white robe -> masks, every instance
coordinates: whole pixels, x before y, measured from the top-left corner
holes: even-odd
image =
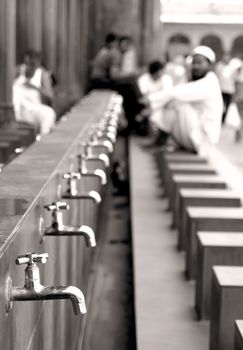
[[[156,121],[157,127],[171,134],[179,144],[188,149],[199,152],[208,144],[214,144],[218,142],[220,136],[223,107],[223,103],[220,85],[214,72],[209,72],[203,78],[173,87],[167,91],[161,92],[160,95],[152,93],[149,97],[151,101],[160,99],[160,106],[157,108],[163,108],[163,113],[159,115]]]
[[[145,73],[139,77],[137,82],[140,90],[143,95],[147,97],[150,101],[150,121],[155,124],[157,119],[158,121],[161,117],[162,112],[160,94],[169,89],[173,86],[173,82],[171,77],[167,74],[162,74],[160,78],[156,80],[153,79],[149,73]],[[153,100],[149,99],[152,94],[154,96]],[[158,96],[158,98],[155,97]]]
[[[52,107],[44,104],[41,101],[40,93],[36,90],[32,88],[25,86],[26,81],[37,87],[41,87],[41,68],[38,68],[31,79],[27,80],[24,74],[20,74],[20,76],[15,79],[13,85],[13,104],[15,113],[15,117],[17,121],[21,121],[29,123],[35,126],[41,134],[48,134],[54,126],[56,119],[56,114]]]

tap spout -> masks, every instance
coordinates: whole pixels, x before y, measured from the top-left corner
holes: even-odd
[[[95,169],[93,172],[85,170],[86,171],[81,172],[81,177],[97,177],[99,178],[102,185],[106,185],[107,183],[107,177],[105,172],[101,169]]]
[[[101,161],[107,169],[110,165],[110,160],[108,156],[104,153],[102,153],[96,156],[97,155],[91,155],[87,157],[86,161]]]
[[[112,132],[107,130],[106,132],[104,131],[98,131],[97,135],[99,139],[104,140],[108,139],[110,142],[114,144],[116,141],[116,137],[115,133]]]
[[[81,227],[75,227],[64,225],[60,228],[57,227],[59,226],[54,224],[50,227],[46,229],[44,235],[51,236],[84,236],[86,242],[86,246],[89,247],[95,247],[96,245],[96,241],[95,234],[93,230],[90,226],[84,225],[79,226]]]
[[[100,194],[96,191],[90,191],[86,193],[69,194],[71,193],[67,192],[62,195],[62,198],[67,199],[88,199],[94,201],[95,204],[99,204],[101,202],[101,198]]]
[[[100,147],[102,146],[106,148],[108,152],[108,153],[112,153],[113,151],[113,145],[111,141],[109,140],[96,140],[98,141],[94,141],[90,143],[90,146],[93,147]]]
[[[61,286],[45,287],[39,284],[38,288],[34,290],[29,289],[25,287],[21,288],[22,287],[13,287],[11,293],[11,301],[20,301],[43,300],[49,300],[66,299],[70,299],[73,309],[75,315],[85,314],[87,312],[86,307],[84,295],[82,291],[78,288],[73,286]]]

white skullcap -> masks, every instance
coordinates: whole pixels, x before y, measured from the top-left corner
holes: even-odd
[[[215,55],[214,51],[210,48],[202,45],[197,47],[191,52],[191,56],[193,56],[197,54],[206,57],[211,63],[215,63],[216,58]]]

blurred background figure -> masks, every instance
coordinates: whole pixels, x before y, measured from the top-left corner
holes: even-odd
[[[18,69],[17,77],[13,83],[13,103],[16,120],[29,123],[35,126],[37,130],[37,133],[44,134],[48,134],[54,126],[56,119],[56,114],[53,108],[51,107],[54,95],[52,85],[52,79],[49,72],[45,68],[41,66],[40,53],[33,51],[28,51],[24,57],[24,62]]]
[[[222,124],[224,124],[225,119],[229,106],[232,101],[233,97],[235,93],[235,86],[237,71],[238,66],[236,65],[236,61],[232,59],[230,53],[226,52],[223,56],[221,61],[218,62],[215,66],[215,73],[217,74],[219,81],[222,93],[224,103],[224,107],[222,117]]]
[[[118,48],[118,38],[116,34],[112,33],[108,33],[105,38],[104,46],[99,50],[93,61],[91,65],[91,72],[90,76],[91,80],[91,89],[100,88],[114,88],[114,79],[118,78],[120,74],[120,68],[121,56],[120,52]]]
[[[119,46],[121,54],[121,61],[120,72],[121,76],[136,76],[138,73],[138,65],[136,49],[134,45],[133,39],[129,36],[121,36],[119,42]]]
[[[126,128],[122,131],[125,137],[136,130],[136,125],[135,118],[144,106],[140,104],[138,100],[141,94],[137,85],[137,66],[136,51],[131,38],[126,36],[122,37],[119,40],[117,35],[110,33],[105,37],[105,44],[103,48],[101,48],[94,59],[91,72],[91,89],[112,89],[118,92],[123,98],[123,106],[126,118],[127,124]]]
[[[166,64],[165,70],[167,74],[171,76],[173,83],[173,85],[176,85],[187,82],[188,78],[187,76],[186,61],[185,56],[184,56],[180,54],[176,54],[173,59]]]
[[[138,79],[138,86],[141,92],[142,96],[139,101],[146,106],[136,118],[141,128],[145,129],[143,134],[147,135],[148,133],[148,121],[150,122],[152,127],[154,128],[157,119],[161,117],[162,109],[157,108],[157,105],[160,104],[160,92],[170,88],[173,86],[173,81],[170,75],[165,72],[165,63],[161,61],[157,60],[158,61],[153,61],[148,65],[147,72],[143,73]],[[153,99],[148,99],[151,94],[153,95]]]
[[[242,60],[238,60],[238,67],[236,72],[235,87],[235,93],[233,99],[237,106],[240,119],[239,127],[236,129],[235,134],[235,141],[238,142],[242,140],[242,136],[243,132],[242,127],[243,129],[243,64]]]

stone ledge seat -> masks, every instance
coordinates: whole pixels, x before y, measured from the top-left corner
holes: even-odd
[[[207,164],[201,164],[193,163],[195,164],[187,163],[182,163],[176,164],[178,163],[169,162],[171,163],[168,163],[165,169],[165,176],[163,184],[164,184],[164,192],[168,197],[171,205],[173,200],[171,195],[172,193],[172,176],[176,174],[192,175],[196,175],[200,176],[205,175],[216,175],[216,170],[211,166]]]
[[[195,307],[197,314],[199,320],[210,318],[211,298],[211,291],[212,267],[215,265],[219,265],[223,266],[227,265],[234,266],[243,266],[243,229],[242,232],[205,232],[207,231],[197,233],[197,246],[198,246],[196,283],[195,294]]]
[[[227,188],[227,184],[225,180],[222,176],[216,175],[182,175],[172,175],[172,198],[173,198],[172,202],[173,204],[172,211],[178,210],[179,204],[179,190],[183,188],[186,189],[216,189],[221,190]],[[184,233],[184,226],[179,225],[178,230],[179,230],[178,239],[178,250],[185,250]]]
[[[36,136],[36,132],[35,128],[31,125],[26,123],[16,122],[12,122],[8,125],[4,125],[0,130],[0,142],[5,143],[9,143],[9,147],[2,145],[2,149],[0,153],[0,162],[5,164],[12,160],[16,156],[15,149],[20,148],[27,147],[31,145],[35,140]]]
[[[237,232],[241,232],[243,227],[243,207],[235,208],[195,207],[187,207],[187,214],[185,235],[186,259],[185,269],[186,273],[188,279],[195,279],[197,270],[197,244],[196,233],[199,231],[210,231]]]
[[[243,320],[236,320],[235,322],[234,345],[234,350],[242,350],[243,348]]]
[[[1,142],[1,137],[0,140],[0,163],[5,164],[9,161],[11,157],[14,153],[15,152],[15,148],[14,143],[6,140],[2,141]]]
[[[179,164],[179,163],[198,164],[207,164],[207,159],[196,154],[185,151],[163,151],[158,153],[156,158],[158,165],[158,166],[162,179],[163,182],[165,178],[166,169],[167,165],[171,162]]]
[[[173,226],[179,228],[179,234],[183,231],[185,227],[186,215],[186,208],[190,206],[191,207],[241,207],[242,204],[241,199],[235,191],[228,189],[195,189],[179,188],[176,197],[172,213],[173,217]]]
[[[210,350],[225,350],[234,349],[234,344],[235,320],[243,319],[243,267],[239,266],[214,266],[213,269],[212,284],[210,328]]]

